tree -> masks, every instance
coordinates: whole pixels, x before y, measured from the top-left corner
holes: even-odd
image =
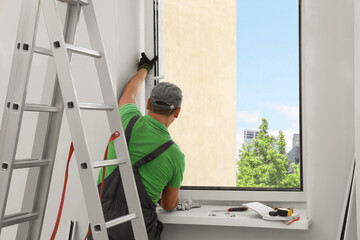
[[[259,133],[252,143],[247,144],[245,147],[244,143],[239,151],[239,160],[237,163],[238,168],[237,175],[237,186],[242,187],[278,188],[300,188],[300,170],[299,165],[294,165],[294,173],[288,173],[289,165],[289,161],[286,155],[286,144],[283,132],[279,131],[279,135],[277,139],[268,133],[269,126],[268,121],[264,118],[262,118],[262,122],[259,128]]]

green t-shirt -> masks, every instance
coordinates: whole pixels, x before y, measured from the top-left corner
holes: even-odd
[[[170,186],[176,188],[180,187],[182,182],[185,165],[184,155],[179,146],[175,143],[159,156],[150,162],[138,168],[142,181],[147,192],[154,203],[157,204],[161,193],[166,186]],[[134,164],[141,159],[171,139],[170,135],[167,129],[164,125],[148,115],[143,116],[135,104],[125,104],[120,109],[120,113],[124,129],[124,132],[131,118],[136,115],[140,117],[134,125],[130,139],[129,152],[132,164]],[[113,142],[109,146],[107,159],[115,159],[116,155]],[[118,166],[112,166],[110,167],[106,167],[105,178],[109,176]],[[101,183],[102,177],[102,170],[100,170],[98,181],[98,184]]]

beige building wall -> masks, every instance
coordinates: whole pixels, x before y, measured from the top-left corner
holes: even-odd
[[[164,0],[164,31],[165,79],[178,85],[183,91],[184,98],[179,119],[170,127],[170,132],[174,140],[181,148],[185,154],[186,160],[186,168],[184,177],[183,186],[236,186],[236,180],[236,0],[213,0],[209,1],[199,0]]]

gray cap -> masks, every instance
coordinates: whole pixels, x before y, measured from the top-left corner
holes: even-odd
[[[181,106],[182,100],[182,93],[181,89],[174,84],[167,82],[163,82],[158,84],[153,88],[151,92],[150,99],[151,104],[159,108],[165,109],[169,109],[169,110],[177,108]]]

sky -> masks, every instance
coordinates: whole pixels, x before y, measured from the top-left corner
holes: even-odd
[[[293,133],[299,133],[299,29],[298,0],[237,0],[237,89],[236,109],[237,113],[237,150],[244,141],[243,133],[244,129],[257,129],[261,123],[261,118],[264,117],[268,120],[270,133],[276,136],[279,130],[284,132],[287,145],[287,151],[291,150]]]

